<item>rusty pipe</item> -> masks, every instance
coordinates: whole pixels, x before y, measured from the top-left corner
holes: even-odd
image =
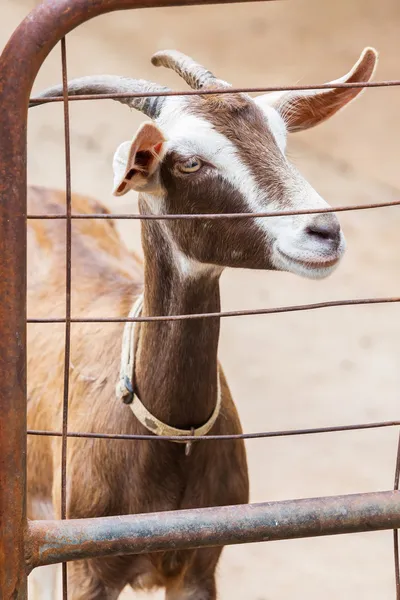
[[[400,528],[400,492],[396,491],[383,492],[273,502],[256,504],[185,510],[137,515],[128,515],[99,518],[76,519],[65,521],[33,521],[29,524],[26,560],[28,571],[38,566],[93,557],[145,553],[169,550],[179,550],[191,548],[320,536]]]

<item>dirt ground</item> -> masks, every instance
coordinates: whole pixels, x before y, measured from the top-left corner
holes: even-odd
[[[73,32],[68,38],[69,76],[108,72],[153,79],[181,88],[179,77],[165,70],[155,70],[148,61],[153,52],[170,46],[191,55],[225,79],[239,86],[321,82],[346,73],[364,46],[373,45],[380,51],[379,78],[400,78],[400,3],[396,0],[338,0],[329,3],[318,0],[290,1],[226,6],[144,10],[101,17]],[[398,419],[400,376],[400,333],[399,306],[392,304],[223,320],[220,354],[246,431],[273,430]],[[290,598],[392,600],[395,596],[391,532],[385,532],[229,547],[225,550],[218,573],[221,600],[286,600]],[[399,89],[371,89],[348,109],[317,129],[292,137],[289,154],[311,182],[332,204],[369,203],[400,198],[398,175],[400,124],[398,117]],[[390,489],[393,483],[397,437],[396,429],[388,429],[251,441],[247,444],[253,502]],[[341,267],[330,279],[320,282],[307,281],[290,274],[236,271],[223,276],[223,309],[253,308],[357,297],[398,296],[400,210],[395,208],[342,214],[341,219],[349,246]],[[136,211],[133,195],[122,203],[111,198],[113,152],[120,142],[131,138],[142,116],[112,102],[74,103],[71,110],[73,189],[96,196],[117,211]],[[29,116],[29,182],[59,187],[64,185],[62,106],[50,106]],[[30,0],[1,0],[0,47],[4,44],[15,26],[37,2]],[[40,73],[35,89],[60,81],[60,48],[52,53]],[[126,223],[120,226],[130,247],[139,248],[138,228]]]

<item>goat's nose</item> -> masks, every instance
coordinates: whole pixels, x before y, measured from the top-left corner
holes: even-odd
[[[337,219],[334,215],[328,214],[330,215],[317,215],[307,227],[306,230],[307,234],[321,241],[323,240],[333,242],[338,245],[341,239],[341,230],[340,225]]]

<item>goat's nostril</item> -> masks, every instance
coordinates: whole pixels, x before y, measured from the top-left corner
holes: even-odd
[[[306,232],[309,236],[323,240],[338,242],[340,239],[340,234],[341,230],[338,221],[334,220],[330,220],[329,222],[320,220],[316,220],[306,228]]]

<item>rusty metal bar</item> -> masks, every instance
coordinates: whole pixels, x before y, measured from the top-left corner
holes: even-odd
[[[80,519],[64,521],[34,521],[29,524],[27,555],[27,566],[29,570],[37,566],[92,557],[146,553],[160,551],[288,539],[382,530],[400,527],[400,492],[396,491],[382,492],[233,506],[98,518]]]
[[[2,56],[0,60],[0,324],[1,328],[0,343],[0,597],[5,600],[26,600],[26,578],[24,560],[24,539],[26,516],[25,491],[26,483],[26,370],[26,222],[26,124],[27,96],[19,94],[20,78],[17,60]]]

